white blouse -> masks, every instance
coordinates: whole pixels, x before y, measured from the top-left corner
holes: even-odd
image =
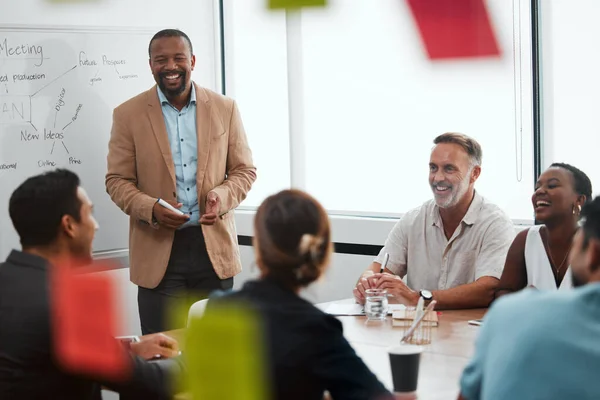
[[[528,282],[527,286],[533,286],[540,290],[567,290],[572,288],[572,280],[571,271],[569,266],[559,287],[557,288],[555,279],[550,261],[540,234],[540,228],[544,225],[537,225],[530,228],[527,235],[525,245],[525,251],[524,251]]]

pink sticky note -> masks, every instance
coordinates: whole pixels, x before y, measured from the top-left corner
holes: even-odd
[[[485,5],[483,0],[407,0],[416,22],[428,55],[430,59],[466,58],[471,57],[496,56],[500,55],[500,51],[492,25]]]

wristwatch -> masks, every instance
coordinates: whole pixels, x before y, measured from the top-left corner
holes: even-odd
[[[433,299],[433,295],[432,295],[431,291],[427,290],[421,290],[419,293],[422,298],[427,301],[429,301]]]

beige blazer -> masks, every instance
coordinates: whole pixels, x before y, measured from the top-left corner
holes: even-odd
[[[176,186],[175,169],[157,90],[155,86],[117,107],[113,114],[113,122],[107,160],[106,189],[114,203],[130,217],[129,253],[130,257],[130,278],[133,283],[146,288],[155,288],[163,278],[170,255],[175,230],[152,224],[152,210],[157,198],[176,200]],[[246,196],[256,178],[256,171],[241,119],[235,102],[231,99],[194,84],[196,92],[197,126],[197,183],[200,212],[204,213],[207,194],[211,190],[219,196],[221,207],[217,222],[211,226],[202,225],[203,232],[209,257],[218,276],[223,279],[234,276],[242,270],[233,211]]]

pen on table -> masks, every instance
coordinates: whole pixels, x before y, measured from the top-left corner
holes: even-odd
[[[381,263],[380,273],[383,273],[385,269],[389,259],[389,253],[385,253],[384,258],[384,260],[382,264]]]

